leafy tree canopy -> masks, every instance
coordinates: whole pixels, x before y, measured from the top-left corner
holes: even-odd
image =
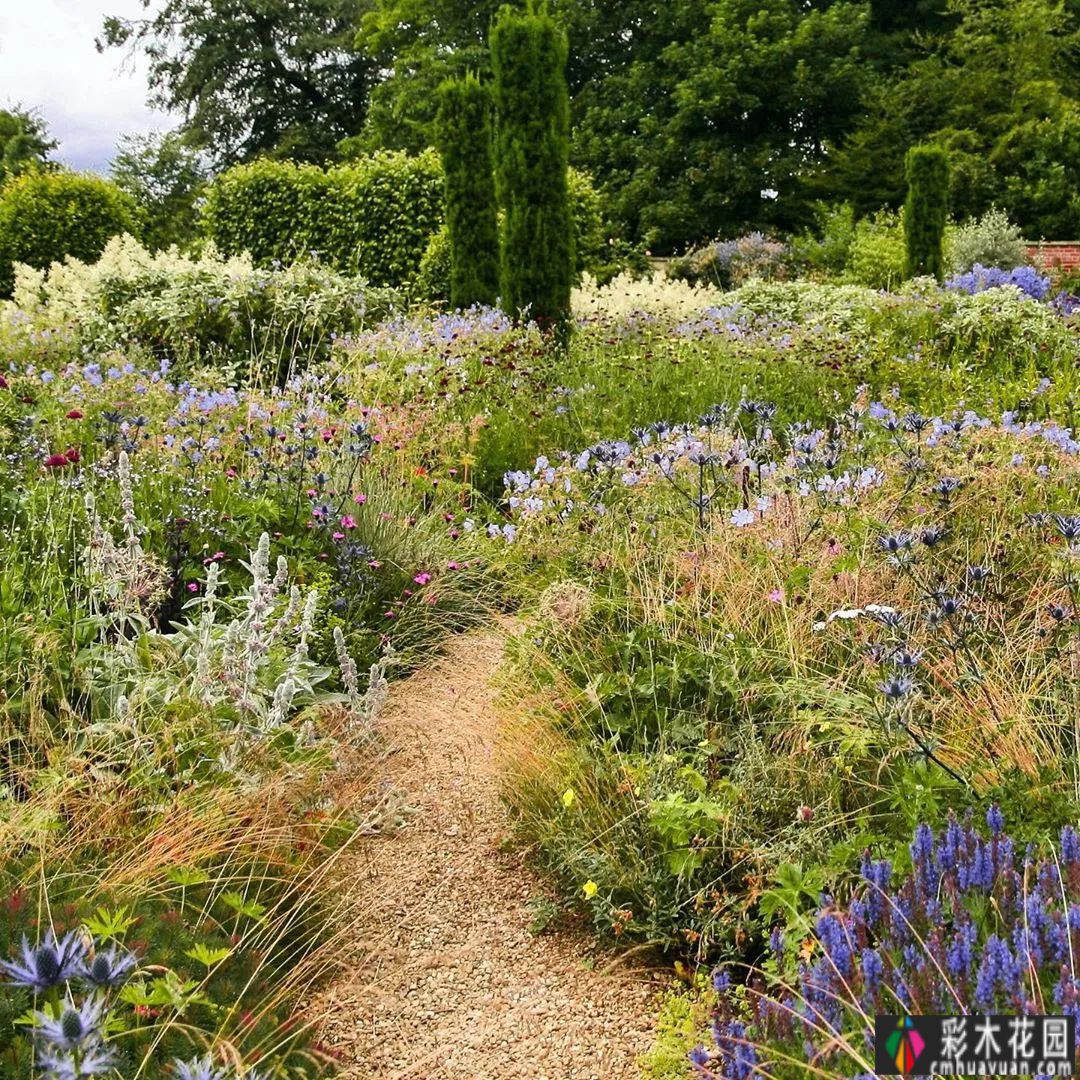
[[[132,196],[142,209],[145,217],[144,241],[152,249],[162,249],[189,241],[195,235],[197,218],[196,201],[207,177],[207,171],[199,153],[186,146],[177,132],[122,136],[116,156],[110,166],[110,173],[117,186]]]
[[[0,110],[0,185],[10,178],[20,175],[30,169],[45,164],[51,151],[56,148],[57,143],[49,138],[46,123],[40,116],[19,106]]]
[[[367,0],[167,0],[159,5],[141,0],[147,17],[135,19],[107,17],[98,48],[125,47],[144,52],[148,59],[151,99],[156,105],[184,116],[181,132],[188,145],[205,151],[219,168],[263,153],[322,161],[333,154],[337,142],[361,129],[376,71],[371,59],[352,48],[356,29]]]

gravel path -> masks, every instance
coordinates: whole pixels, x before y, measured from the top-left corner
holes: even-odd
[[[346,1080],[393,1078],[421,1080],[628,1080],[639,1076],[635,1058],[649,1046],[651,988],[647,977],[620,969],[604,975],[585,966],[591,951],[586,937],[559,932],[533,936],[526,901],[542,890],[518,857],[501,850],[508,823],[498,797],[493,749],[498,725],[490,679],[502,656],[503,639],[494,631],[451,640],[442,659],[395,687],[379,725],[399,751],[387,767],[416,813],[396,835],[362,842],[355,857],[357,910],[353,918],[357,956],[347,958],[352,974],[334,984],[317,1005],[324,1017],[322,1041],[340,1056]]]

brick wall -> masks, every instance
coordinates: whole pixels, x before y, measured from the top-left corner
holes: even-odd
[[[1041,265],[1047,269],[1058,269],[1064,271],[1072,271],[1080,269],[1080,241],[1066,241],[1062,242],[1045,242],[1037,244],[1027,244],[1027,250],[1028,258],[1037,265]]]

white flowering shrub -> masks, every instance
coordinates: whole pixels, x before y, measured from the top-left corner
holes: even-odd
[[[211,244],[197,257],[180,254],[176,249],[152,254],[129,235],[111,239],[96,264],[69,259],[43,270],[17,266],[13,300],[0,308],[0,349],[15,354],[43,341],[66,338],[75,354],[83,357],[131,347],[184,366],[211,364],[243,368],[255,361],[262,369],[283,373],[326,357],[336,335],[353,332],[389,313],[397,299],[392,290],[369,287],[362,277],[339,273],[314,261],[267,268],[256,267],[248,256],[223,257]]]

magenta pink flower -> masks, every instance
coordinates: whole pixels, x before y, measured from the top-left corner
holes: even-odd
[[[778,588],[775,588],[766,595],[768,600],[773,603],[780,603],[784,600],[784,595],[782,590]]]
[[[343,515],[340,522],[342,527],[346,529],[352,529],[356,527],[356,523],[353,517],[349,515]]]
[[[335,531],[332,535],[332,539],[337,540],[341,540],[345,538],[345,534],[339,531]]]
[[[366,494],[360,493],[355,496],[355,502],[359,505],[363,505],[367,502],[367,498],[368,498]]]
[[[431,581],[431,574],[427,572],[421,572],[413,577],[413,581],[420,585],[425,585]]]

